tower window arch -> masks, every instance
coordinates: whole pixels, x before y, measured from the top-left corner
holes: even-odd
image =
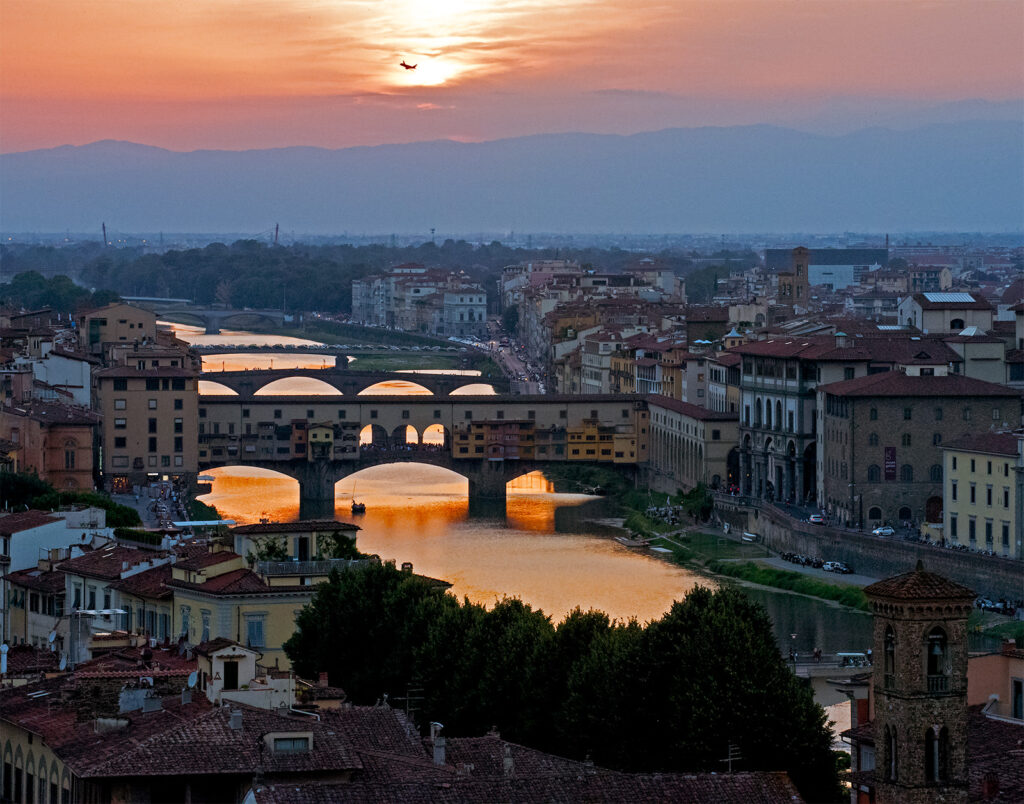
[[[877,483],[881,481],[881,466],[873,464],[868,467],[867,474],[868,482]]]
[[[928,783],[937,784],[945,782],[948,778],[948,729],[944,726],[940,728],[934,726],[927,729],[925,735],[925,778]]]
[[[913,482],[914,476],[912,464],[905,464],[901,466],[901,481],[906,483]]]
[[[895,632],[891,626],[887,626],[885,630],[884,639],[884,681],[887,688],[895,687],[896,647],[896,637]]]
[[[869,446],[878,446],[879,442],[879,437],[877,433],[873,432],[869,435]]]
[[[936,626],[927,634],[926,651],[926,671],[928,688],[928,692],[946,692],[949,688],[949,679],[950,675],[948,638],[945,631],[940,627]]]

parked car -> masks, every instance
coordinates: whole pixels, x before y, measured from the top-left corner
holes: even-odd
[[[809,517],[808,521],[813,524],[824,524],[825,520],[823,515],[819,514],[813,514]]]
[[[841,563],[837,562],[829,561],[823,564],[821,568],[825,571],[830,572],[840,572]]]
[[[895,531],[893,527],[889,526],[881,526],[872,530],[872,534],[879,537],[890,537],[895,535]]]

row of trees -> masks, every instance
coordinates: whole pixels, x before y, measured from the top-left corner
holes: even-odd
[[[86,505],[106,510],[106,525],[113,528],[130,527],[142,524],[137,509],[117,503],[104,493],[58,490],[35,474],[23,473],[0,472],[0,499],[9,510],[35,509],[44,511],[57,510],[62,506],[73,505]]]
[[[610,767],[634,771],[720,771],[731,744],[739,748],[743,770],[787,770],[807,800],[832,801],[838,795],[836,763],[824,712],[787,668],[777,648],[766,612],[735,589],[695,590],[660,619],[647,624],[612,622],[604,612],[574,610],[555,626],[547,616],[516,599],[504,599],[489,609],[443,592],[435,582],[396,569],[391,563],[332,575],[297,617],[297,630],[283,647],[300,676],[323,671],[357,703],[373,703],[385,693],[413,701],[420,724],[437,720],[453,735],[477,735],[496,725],[506,739]]]
[[[337,312],[351,311],[351,280],[380,272],[394,265],[411,262],[466,272],[471,278],[482,283],[494,300],[496,281],[505,266],[523,261],[558,258],[575,260],[596,270],[618,272],[643,255],[615,248],[549,249],[525,249],[506,246],[496,241],[483,246],[449,239],[440,244],[428,241],[416,246],[296,244],[276,247],[256,240],[241,240],[229,245],[215,243],[202,248],[149,253],[138,247],[101,249],[91,244],[61,248],[34,246],[0,248],[0,270],[5,276],[32,271],[47,277],[59,272],[93,288],[114,288],[123,295],[188,298],[202,304],[221,303],[236,307]],[[692,255],[678,249],[650,255],[679,275],[687,274],[694,266]],[[752,255],[723,253],[722,259],[740,270]],[[694,285],[698,298],[706,295],[698,273]]]
[[[48,278],[35,271],[29,271],[16,274],[9,283],[0,284],[0,304],[33,310],[48,307],[63,313],[74,313],[103,306],[119,298],[118,294],[112,291],[104,290],[93,291],[75,284],[67,275],[59,275]]]

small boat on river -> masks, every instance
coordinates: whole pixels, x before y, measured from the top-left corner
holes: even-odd
[[[360,514],[365,513],[366,509],[365,503],[359,502],[356,500],[355,493],[355,484],[354,482],[353,487],[351,509],[352,514]]]

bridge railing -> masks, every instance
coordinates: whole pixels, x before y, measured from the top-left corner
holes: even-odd
[[[256,571],[260,574],[268,576],[328,576],[333,569],[344,571],[365,565],[370,559],[323,559],[319,560],[295,561],[260,561],[256,563]]]

